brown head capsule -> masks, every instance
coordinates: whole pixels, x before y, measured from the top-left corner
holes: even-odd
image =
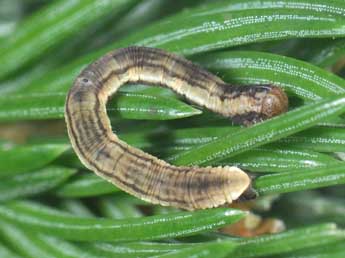
[[[286,95],[281,88],[276,87],[272,86],[270,90],[266,93],[266,95],[263,100],[262,105],[261,112],[268,118],[272,118],[270,117],[276,116],[287,111],[288,109],[288,99]]]
[[[278,89],[256,86],[243,89],[228,85],[229,89],[228,95],[224,91],[224,83],[221,79],[186,60],[173,54],[157,49],[141,47],[130,47],[110,52],[83,70],[76,79],[67,97],[65,109],[65,116],[68,132],[73,148],[84,165],[88,168],[125,191],[147,201],[163,205],[168,205],[190,210],[215,207],[239,199],[242,195],[246,198],[252,198],[256,196],[251,187],[251,179],[246,173],[236,167],[177,167],[129,145],[122,141],[113,133],[109,119],[106,112],[106,103],[109,97],[117,91],[119,87],[127,83],[142,83],[167,87],[184,96],[189,100],[220,114],[231,116],[246,117],[247,121],[252,121],[261,115],[270,117],[286,110],[287,100]]]

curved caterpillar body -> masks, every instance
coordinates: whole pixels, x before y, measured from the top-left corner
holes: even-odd
[[[167,87],[182,95],[188,100],[222,115],[227,117],[231,117],[235,122],[244,123],[256,122],[279,114],[287,110],[287,98],[284,92],[276,87],[266,85],[242,87],[232,86],[223,82],[220,78],[208,72],[179,56],[157,49],[141,47],[130,47],[110,52],[84,69],[76,79],[68,94],[65,109],[65,115],[69,136],[75,151],[84,165],[88,168],[125,191],[147,201],[157,204],[173,206],[189,210],[209,208],[232,202],[240,197],[248,198],[251,192],[251,179],[246,173],[236,167],[177,167],[133,147],[120,140],[112,131],[109,119],[106,112],[106,104],[109,97],[117,91],[119,87],[127,83],[142,83]]]

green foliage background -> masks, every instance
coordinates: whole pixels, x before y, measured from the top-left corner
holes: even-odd
[[[185,1],[157,0],[59,0],[55,1],[35,0],[0,0],[0,257],[312,257],[345,257],[345,207],[344,198],[345,168],[344,157],[345,135],[345,83],[344,78],[345,38],[345,2],[341,0],[280,0]],[[85,169],[72,151],[66,133],[63,118],[65,96],[74,79],[83,67],[110,50],[130,45],[142,45],[161,48],[183,55],[218,75],[226,81],[238,84],[256,84],[269,83],[283,87],[289,96],[290,108],[288,113],[248,128],[232,125],[230,121],[184,102],[180,97],[165,89],[141,85],[124,87],[109,103],[108,112],[112,119],[114,130],[128,143],[178,165],[237,165],[255,176],[253,185],[260,195],[250,211],[263,217],[274,217],[286,223],[287,230],[277,234],[243,238],[220,234],[216,229],[232,224],[247,216],[248,212],[227,208],[188,212],[150,205],[124,193]]]

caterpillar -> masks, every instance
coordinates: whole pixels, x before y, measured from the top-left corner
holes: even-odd
[[[251,184],[251,179],[249,175],[237,167],[200,167],[174,166],[143,151],[128,145],[114,134],[106,110],[106,104],[109,98],[123,85],[127,83],[138,83],[166,87],[185,97],[189,101],[223,116],[231,118],[234,122],[242,124],[249,124],[278,115],[286,111],[288,106],[288,98],[282,89],[269,85],[234,86],[226,83],[216,76],[187,60],[174,54],[159,49],[133,46],[110,52],[88,66],[79,74],[67,95],[65,110],[65,118],[69,137],[73,148],[81,161],[86,167],[123,190],[135,196],[151,203],[191,210],[210,208],[233,202],[238,199],[247,199],[255,196]]]

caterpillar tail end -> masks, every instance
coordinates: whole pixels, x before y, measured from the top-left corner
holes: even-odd
[[[182,204],[180,203],[176,205],[180,208],[191,210],[204,209],[217,207],[229,204],[240,199],[243,194],[249,199],[249,192],[245,192],[251,187],[251,177],[239,168],[227,166],[222,167],[213,167],[193,168],[193,172],[189,172],[190,176],[188,180],[184,180],[189,182],[188,187],[183,189],[189,189],[179,197],[182,199],[189,199]],[[253,198],[257,195],[250,195]]]
[[[229,184],[228,185],[229,189],[231,189],[231,195],[232,201],[243,201],[250,200],[254,199],[258,197],[258,193],[253,189],[252,184],[252,180],[251,176],[237,167],[232,167],[226,166],[222,169],[227,170],[227,175]]]

